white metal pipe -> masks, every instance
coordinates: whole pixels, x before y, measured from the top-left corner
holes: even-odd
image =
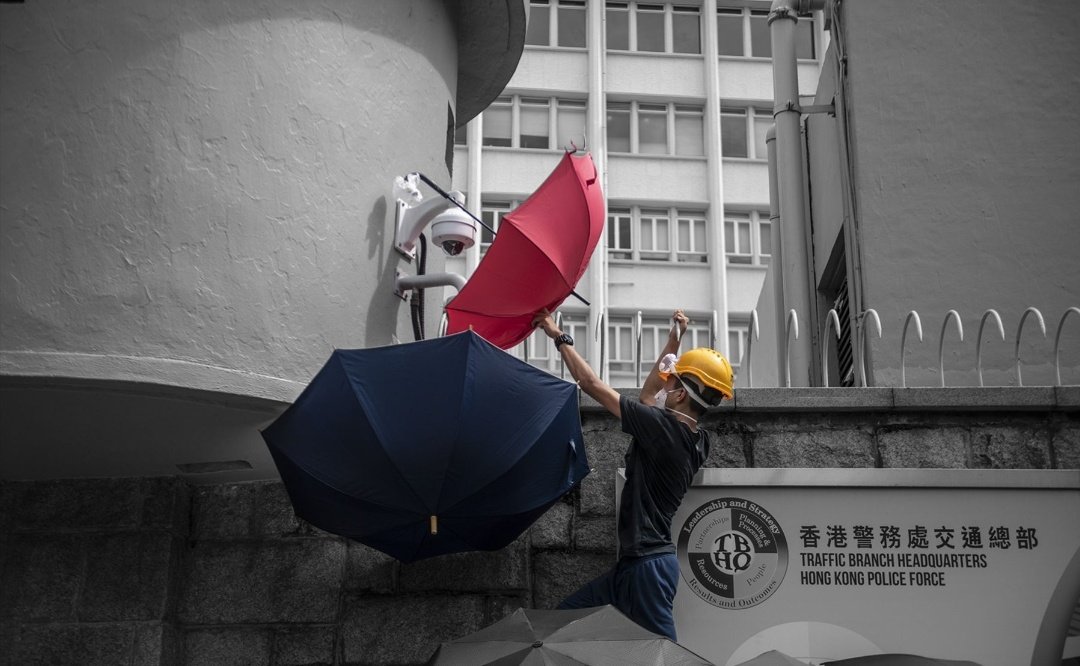
[[[435,273],[420,275],[402,275],[396,278],[396,285],[399,291],[403,292],[413,289],[423,289],[437,287],[452,286],[459,291],[466,285],[466,279],[457,273]]]
[[[909,322],[914,321],[916,326],[916,330],[920,343],[923,339],[923,332],[920,317],[917,311],[911,310],[906,317],[901,338],[900,350],[901,376],[901,387],[906,388],[905,355],[906,340]]]
[[[588,82],[588,94],[586,128],[586,147],[592,155],[604,193],[604,219],[607,220],[607,173],[605,81],[606,37],[606,14],[604,2],[591,2],[587,4]],[[589,322],[598,328],[604,325],[604,315],[608,306],[607,289],[607,231],[605,223],[588,269],[589,296],[591,303],[588,318]],[[601,337],[587,336],[587,358],[594,371],[605,381],[608,377],[608,366],[603,342],[607,331],[601,331]]]
[[[962,342],[964,338],[962,320],[959,314],[956,310],[949,310],[942,325],[939,338],[939,362],[940,384],[942,388],[946,387],[943,362],[943,346],[945,334],[950,319],[955,320],[960,341]]]
[[[1080,308],[1074,307],[1069,307],[1063,314],[1059,321],[1057,331],[1055,336],[1054,351],[1054,358],[1056,378],[1056,386],[1062,386],[1061,378],[1059,356],[1059,349],[1061,336],[1061,332],[1066,320],[1071,313],[1080,316]]]
[[[983,331],[986,321],[990,316],[995,321],[1002,341],[1006,340],[1003,324],[1000,315],[995,309],[988,309],[983,314],[981,318],[976,344],[976,363],[979,386],[983,388],[984,384],[982,370],[981,355]]]
[[[482,219],[482,153],[483,131],[483,112],[469,121],[466,127],[467,158],[466,171],[466,191],[470,194],[467,198],[466,206],[470,212],[478,218]],[[473,246],[465,251],[465,274],[470,277],[477,267],[481,257],[481,244],[478,240]]]
[[[708,199],[707,224],[714,232],[708,235],[708,250],[710,257],[710,276],[713,287],[712,298],[712,308],[719,313],[715,333],[717,348],[725,357],[730,357],[729,342],[729,316],[724,219],[723,157],[721,135],[719,60],[716,55],[719,51],[719,39],[716,19],[717,13],[717,0],[705,0],[702,9],[702,22],[704,29],[703,53],[713,55],[704,58],[706,101],[704,112],[707,176],[706,192]]]
[[[1046,328],[1044,319],[1040,311],[1034,307],[1030,307],[1026,309],[1021,318],[1017,329],[1014,352],[1014,357],[1018,386],[1023,386],[1022,382],[1020,353],[1021,339],[1025,322],[1028,316],[1034,314],[1039,325],[1042,334],[1045,339],[1046,335]]]
[[[784,278],[785,306],[800,313],[813,322],[811,266],[807,251],[808,227],[804,201],[804,183],[797,63],[795,45],[798,14],[823,9],[827,0],[773,0],[769,17],[772,52],[774,100],[774,117],[776,129],[777,171],[779,195],[779,211],[784,228],[781,235],[784,261],[791,270]],[[811,335],[788,348],[787,358],[795,357],[798,371],[797,385],[812,385],[812,360]]]
[[[882,338],[882,329],[879,315],[874,309],[869,308],[857,318],[857,347],[860,351],[859,359],[861,382],[861,387],[868,387],[867,379],[866,358],[865,350],[866,346],[865,337],[866,320],[870,317],[875,321],[878,338]]]
[[[783,321],[786,311],[784,295],[784,278],[782,244],[782,224],[780,212],[778,175],[777,170],[776,127],[774,123],[766,132],[766,143],[768,162],[771,251],[770,268],[773,279],[774,316],[777,330],[779,330],[779,322]],[[787,357],[786,338],[776,333],[776,357],[778,361]]]

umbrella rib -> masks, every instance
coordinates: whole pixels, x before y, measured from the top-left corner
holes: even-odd
[[[343,495],[362,502],[391,511],[407,511],[399,506],[389,505],[357,497],[351,493],[341,489],[336,485],[327,481],[313,471],[307,466],[297,461],[290,456],[289,459],[292,464],[299,468],[315,481]],[[420,506],[424,505],[423,499],[419,497],[409,483],[401,476],[401,472],[395,465],[391,465],[397,473],[403,486],[408,488]]]
[[[467,495],[461,498],[451,506],[445,508],[443,513],[449,513],[456,507],[466,502],[471,498],[482,492],[502,478],[503,474],[499,474],[480,487],[475,489]],[[544,432],[559,416],[562,412],[563,406],[549,413],[543,429],[539,432]],[[529,450],[527,448],[520,451],[519,455],[507,466],[504,472],[511,470],[520,463],[522,458],[528,454]],[[536,421],[536,417],[522,424],[514,435],[516,437],[532,428]],[[527,508],[519,513],[524,513],[534,509],[545,503],[547,499]],[[440,506],[444,497],[441,491],[439,500]],[[572,395],[576,397],[576,392]]]

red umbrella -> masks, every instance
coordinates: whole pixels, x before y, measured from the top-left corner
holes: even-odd
[[[503,217],[496,237],[466,285],[447,305],[448,335],[471,329],[494,345],[506,350],[524,340],[532,331],[532,319],[539,310],[554,311],[571,293],[583,274],[605,224],[604,201],[595,166],[589,154],[579,157],[567,153],[543,184],[520,206]]]

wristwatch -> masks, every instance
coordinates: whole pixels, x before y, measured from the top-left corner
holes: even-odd
[[[564,333],[555,338],[554,343],[556,350],[560,348],[562,344],[568,344],[573,347],[574,343],[574,340],[572,336],[568,334]]]

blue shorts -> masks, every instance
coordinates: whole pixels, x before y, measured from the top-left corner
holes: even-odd
[[[678,561],[675,553],[660,553],[641,557],[623,558],[609,571],[583,586],[560,603],[558,609],[574,609],[611,604],[642,627],[676,641],[676,633],[672,611],[679,575]]]

